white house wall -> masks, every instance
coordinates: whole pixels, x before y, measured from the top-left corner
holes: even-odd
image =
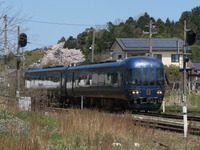
[[[171,59],[171,54],[176,54],[176,52],[168,51],[170,52],[164,51],[166,52],[153,52],[153,54],[161,54],[162,56],[162,60],[163,64],[169,66],[169,65],[173,65],[177,66],[182,67],[182,58],[181,54],[180,57],[179,62],[172,62]]]
[[[118,60],[118,56],[121,55],[123,60],[124,59],[126,58],[127,55],[129,57],[133,55],[137,56],[138,55],[145,55],[145,51],[126,51],[128,52],[123,51],[121,47],[115,42],[113,46],[112,45],[113,53],[113,60]],[[163,64],[168,66],[171,65],[175,65],[181,67],[182,67],[182,58],[181,54],[180,57],[179,62],[171,62],[171,54],[177,54],[177,52],[175,51],[153,51],[153,54],[161,54],[162,56],[162,60]]]

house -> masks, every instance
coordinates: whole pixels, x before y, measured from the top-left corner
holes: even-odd
[[[199,88],[200,86],[200,62],[193,62],[192,65],[193,63],[194,67],[191,71],[188,72],[188,78],[190,90],[191,89],[193,90]]]
[[[152,55],[163,62],[164,65],[168,65],[168,66],[172,64],[177,66],[182,67],[182,55],[179,55],[183,53],[183,40],[176,38],[168,38],[166,39],[152,39]],[[142,55],[149,56],[150,42],[150,40],[148,39],[136,38],[116,38],[114,43],[111,48],[112,52],[113,50],[112,57],[113,60],[124,59],[128,57]]]

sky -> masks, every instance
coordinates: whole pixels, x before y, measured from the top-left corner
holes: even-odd
[[[135,19],[142,15],[146,12],[155,19],[161,18],[164,22],[168,18],[171,20],[178,21],[181,15],[185,11],[190,11],[194,8],[200,5],[200,0],[122,0],[57,0],[0,0],[0,2],[5,2],[1,4],[1,8],[8,6],[13,6],[7,14],[8,18],[13,16],[17,13],[19,13],[19,17],[24,18],[25,21],[20,24],[20,33],[26,33],[28,38],[28,45],[23,49],[28,50],[32,50],[37,48],[41,48],[47,46],[56,45],[58,41],[61,37],[65,37],[66,39],[70,36],[77,37],[78,34],[83,32],[86,28],[95,27],[101,25],[105,25],[109,22],[114,22],[119,19],[119,20],[126,21],[129,17],[133,17]]]

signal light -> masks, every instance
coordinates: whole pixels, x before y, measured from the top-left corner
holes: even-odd
[[[189,58],[184,58],[184,62],[188,62],[189,60]]]
[[[27,44],[27,35],[25,33],[21,33],[19,36],[18,41],[19,47],[25,47]]]
[[[192,30],[188,30],[187,32],[186,30],[186,41],[188,44],[189,45],[193,45],[195,41],[196,35]]]

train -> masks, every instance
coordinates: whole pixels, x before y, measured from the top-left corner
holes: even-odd
[[[141,56],[133,56],[120,61],[91,64],[80,65],[64,67],[50,67],[44,68],[40,67],[32,68],[27,69],[24,75],[25,84],[25,88],[28,89],[46,90],[49,95],[53,95],[59,99],[59,103],[63,106],[69,107],[74,106],[80,106],[82,101],[83,107],[94,108],[92,107],[107,109],[113,109],[118,108],[135,111],[158,111],[161,107],[165,92],[165,76],[164,67],[163,63],[159,60],[153,57]]]

